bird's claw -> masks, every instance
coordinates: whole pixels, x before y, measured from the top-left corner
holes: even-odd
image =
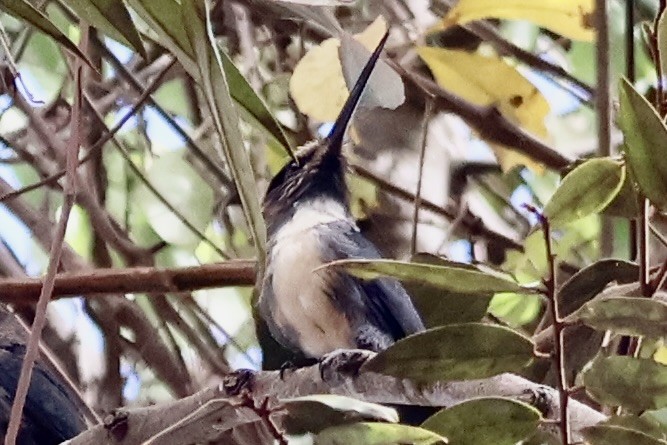
[[[285,373],[288,371],[293,371],[298,368],[297,367],[293,362],[288,360],[281,365],[279,372],[280,380],[283,381],[285,380]]]
[[[360,368],[368,359],[374,355],[372,351],[357,349],[338,349],[324,356],[319,362],[319,366],[320,376],[322,380],[331,383],[339,383],[346,377],[356,377],[359,373]]]
[[[222,387],[228,396],[236,396],[240,394],[244,391],[252,391],[255,377],[255,372],[248,369],[240,369],[227,375],[223,378]]]

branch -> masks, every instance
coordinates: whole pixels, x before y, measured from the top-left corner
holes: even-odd
[[[105,425],[98,425],[65,443],[69,445],[114,444],[121,442],[125,445],[139,444],[161,434],[149,443],[178,443],[183,445],[214,440],[233,428],[258,422],[259,418],[238,402],[239,385],[249,378],[250,394],[254,400],[283,399],[308,395],[328,393],[347,396],[373,403],[449,407],[472,398],[497,396],[510,398],[540,406],[547,419],[556,419],[559,411],[557,391],[552,388],[540,385],[513,374],[505,374],[481,380],[442,382],[428,385],[418,385],[409,381],[364,371],[356,378],[344,377],[333,385],[321,380],[319,364],[286,373],[284,380],[280,378],[280,371],[264,371],[253,373],[246,371],[225,375],[222,385],[205,389],[188,397],[159,405],[118,411]],[[579,432],[582,428],[593,425],[605,419],[604,415],[573,399],[571,403],[571,422],[575,438],[581,440]],[[546,422],[540,427],[551,433],[555,431],[552,422]],[[238,440],[226,443],[257,443]],[[278,421],[285,420],[277,416]]]
[[[482,138],[507,146],[540,162],[551,169],[560,170],[571,164],[572,160],[557,151],[516,126],[509,121],[493,106],[481,106],[470,103],[450,92],[443,89],[430,79],[414,71],[409,71],[399,64],[389,59],[384,59],[404,78],[422,90],[436,98],[436,105],[442,109],[458,115],[479,133]]]
[[[443,217],[451,221],[459,221],[471,237],[480,237],[490,241],[494,241],[504,248],[509,249],[515,249],[522,252],[524,248],[519,242],[488,228],[481,219],[466,209],[463,213],[461,209],[453,203],[451,199],[444,206],[440,206],[424,198],[420,198],[419,205],[427,210]],[[364,167],[357,164],[351,164],[351,168],[360,176],[370,180],[377,184],[382,190],[411,203],[416,202],[416,196],[412,193],[383,179]]]
[[[88,296],[99,294],[148,293],[182,292],[206,288],[230,286],[252,286],[255,282],[255,262],[251,260],[232,260],[225,262],[199,266],[163,269],[152,267],[144,267],[85,270],[73,273],[56,274],[53,292],[53,299],[69,296]],[[0,279],[0,301],[16,305],[28,305],[36,303],[43,280],[39,278],[25,278],[21,279]]]
[[[63,194],[64,198],[60,216],[54,231],[54,236],[50,249],[49,260],[43,284],[40,286],[35,315],[31,328],[12,405],[4,445],[13,445],[17,442],[23,411],[27,398],[34,367],[39,354],[40,339],[46,323],[46,316],[47,306],[51,298],[56,274],[60,264],[64,240],[70,214],[74,204],[77,185],[75,172],[81,139],[81,121],[80,116],[82,105],[82,86],[84,75],[84,62],[77,58],[75,65],[74,86],[75,84],[74,99],[70,123],[71,133],[66,149],[66,181]],[[89,28],[86,25],[82,25],[82,39],[79,46],[84,54],[87,50]],[[17,102],[24,102],[23,97],[19,95]]]

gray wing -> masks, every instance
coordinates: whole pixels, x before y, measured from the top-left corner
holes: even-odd
[[[348,280],[347,287],[353,290],[353,295],[347,296],[357,299],[357,303],[364,307],[369,321],[383,332],[391,336],[394,341],[416,332],[424,331],[424,325],[409,296],[403,287],[397,280],[390,278],[382,278],[371,280],[363,280],[350,276],[346,276],[341,279]],[[323,245],[323,258],[326,262],[342,259],[378,259],[382,258],[377,248],[359,232],[358,228],[349,222],[339,221],[327,225],[327,233],[320,238]]]

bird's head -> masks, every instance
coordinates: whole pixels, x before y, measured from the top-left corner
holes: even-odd
[[[347,189],[345,181],[345,171],[346,163],[342,151],[343,141],[347,128],[360,100],[365,87],[371,75],[388,36],[388,31],[383,37],[364,67],[335,122],[329,135],[323,140],[312,141],[299,149],[294,159],[287,163],[272,179],[267,190],[263,205],[264,215],[268,226],[269,234],[282,225],[293,213],[299,204],[316,199],[330,199],[347,208]]]

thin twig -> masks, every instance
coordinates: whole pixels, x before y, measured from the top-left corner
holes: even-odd
[[[569,166],[572,160],[515,125],[503,116],[495,106],[481,106],[473,104],[442,88],[429,78],[413,70],[408,70],[401,65],[389,59],[383,59],[405,79],[426,93],[436,98],[435,104],[438,109],[455,113],[479,133],[482,138],[511,147],[515,150],[528,156],[555,170],[561,170]]]
[[[564,343],[564,338],[563,333],[566,325],[560,315],[557,296],[556,267],[556,259],[554,254],[549,220],[533,206],[528,204],[524,204],[525,208],[537,217],[542,227],[546,249],[546,253],[549,270],[547,278],[543,281],[546,287],[546,295],[549,301],[548,307],[553,323],[553,334],[554,346],[553,350],[554,364],[556,370],[558,383],[557,387],[560,403],[560,412],[559,425],[561,436],[562,444],[567,445],[571,444],[571,434],[568,416],[568,405],[570,393],[565,370]]]
[[[112,139],[115,135],[136,113],[161,83],[163,78],[175,62],[175,58],[172,58],[169,64],[162,70],[142,93],[130,110],[106,133],[88,149],[86,154],[78,163],[77,167],[92,159],[101,149],[105,143]],[[5,194],[0,196],[0,202],[16,197],[28,192],[49,184],[55,183],[67,173],[66,168],[53,174],[37,182]]]
[[[419,211],[421,204],[421,192],[423,176],[423,171],[428,132],[428,127],[433,108],[433,97],[427,97],[421,132],[422,136],[419,160],[418,179],[415,196],[414,204],[411,243],[411,247],[410,251],[413,256],[416,252],[417,248],[417,234],[419,218]]]
[[[654,224],[649,223],[649,228],[650,232],[654,235],[663,246],[667,247],[667,237],[660,232],[655,226]]]
[[[191,231],[202,241],[211,247],[223,260],[231,258],[224,252],[210,239],[200,230],[196,227],[179,211],[164,197],[146,177],[141,169],[133,161],[129,152],[117,141],[115,137],[111,137],[110,141],[119,152],[128,166],[133,172],[144,186],[180,221],[184,225]],[[100,112],[91,100],[86,96],[88,106],[90,106],[101,125],[106,128],[103,118]],[[108,133],[111,134],[110,130]]]
[[[468,211],[461,220],[461,224],[472,237],[479,237],[496,242],[504,248],[508,248],[523,251],[523,246],[518,242],[488,228],[484,224],[481,220]],[[351,166],[355,173],[366,179],[368,179],[377,184],[385,191],[397,197],[410,202],[415,202],[415,196],[410,192],[383,179],[364,167],[353,163]],[[460,210],[452,204],[443,206],[440,206],[428,200],[422,198],[420,201],[421,207],[429,211],[446,218],[451,221],[457,220],[460,216]]]
[[[259,417],[264,421],[270,433],[279,445],[288,445],[288,440],[284,433],[278,427],[271,417],[274,411],[269,405],[270,398],[267,395],[260,404],[256,404],[251,395],[247,392],[243,392],[241,395],[241,405],[250,409]]]
[[[597,25],[597,45],[596,49],[597,71],[597,89],[596,104],[598,131],[598,145],[597,154],[601,157],[610,156],[612,152],[611,141],[611,111],[610,88],[610,62],[609,29],[607,14],[607,0],[596,0],[595,10]],[[614,245],[614,224],[612,218],[602,215],[600,235],[600,254],[603,258],[612,256]]]
[[[190,135],[178,124],[174,118],[170,115],[151,97],[147,97],[147,102],[165,121],[185,142],[186,146],[190,149],[195,157],[200,160],[205,167],[209,170],[222,186],[228,190],[233,191],[234,186],[221,165],[212,160]],[[129,86],[133,89],[138,92],[142,91],[143,87],[140,82],[118,59],[106,46],[100,42],[92,42],[97,44],[99,50],[102,55],[112,66],[119,74],[122,79],[128,82]]]
[[[22,414],[31,380],[33,368],[39,352],[39,343],[46,321],[46,311],[55,283],[55,278],[60,261],[66,229],[71,210],[74,204],[77,186],[76,179],[76,169],[81,138],[81,117],[84,62],[77,57],[74,79],[75,95],[70,124],[71,135],[66,154],[66,179],[63,196],[63,203],[60,217],[55,228],[55,233],[50,251],[50,257],[35,315],[22,364],[14,400],[12,405],[9,423],[5,439],[5,445],[15,445],[21,423]],[[89,28],[82,23],[82,38],[80,46],[83,53],[87,52]]]

